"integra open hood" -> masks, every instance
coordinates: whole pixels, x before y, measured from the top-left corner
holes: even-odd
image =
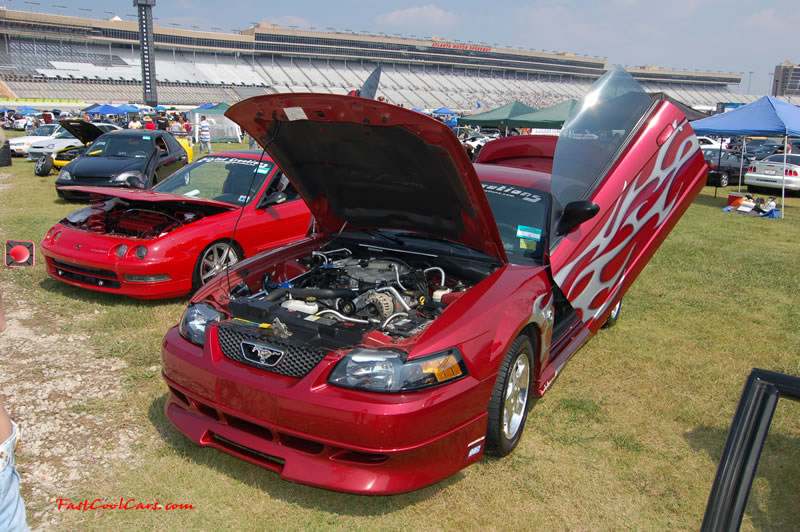
[[[238,206],[228,203],[210,199],[170,193],[121,187],[85,186],[61,186],[60,189],[88,194],[99,201],[117,198],[129,201],[142,202],[147,202],[156,204],[171,203],[187,205],[197,205],[217,208],[221,212],[228,210],[234,210]]]
[[[359,228],[387,228],[417,231],[458,242],[503,261],[507,260],[493,215],[474,168],[458,140],[445,124],[414,111],[378,101],[342,95],[316,94],[276,94],[250,98],[231,107],[225,114],[260,142],[296,187],[324,231],[329,232]]]

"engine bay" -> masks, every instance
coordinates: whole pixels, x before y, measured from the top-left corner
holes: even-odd
[[[217,214],[225,209],[211,205],[188,204],[181,202],[145,202],[125,200],[118,197],[95,201],[90,205],[70,213],[61,223],[90,232],[146,239],[153,239],[207,216]]]
[[[260,290],[253,294],[236,296],[231,299],[228,309],[234,321],[245,322],[260,326],[265,335],[301,341],[307,345],[325,345],[329,350],[359,344],[367,334],[378,333],[389,342],[414,337],[420,334],[455,301],[481,279],[491,272],[491,268],[457,267],[455,261],[434,256],[406,255],[356,246],[314,252],[309,256],[297,259],[297,264],[306,270],[290,279],[274,281],[270,272],[264,276]]]

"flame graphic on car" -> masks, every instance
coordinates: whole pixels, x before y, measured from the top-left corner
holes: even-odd
[[[699,150],[699,142],[685,119],[680,124],[672,122],[674,130],[656,154],[615,202],[611,214],[602,229],[591,243],[571,262],[559,270],[554,277],[584,322],[591,318],[597,319],[608,309],[621,289],[631,260],[643,250],[652,234],[668,219],[687,183],[680,179],[680,170]]]

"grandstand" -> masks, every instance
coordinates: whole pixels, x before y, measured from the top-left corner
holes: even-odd
[[[490,108],[517,100],[541,109],[569,98],[579,98],[607,68],[604,60],[565,53],[551,53],[495,48],[482,43],[461,43],[442,40],[435,36],[425,39],[296,30],[263,23],[235,34],[198,31],[154,26],[156,72],[160,104],[199,104],[207,102],[235,102],[255,95],[278,92],[309,92],[344,93],[359,87],[379,63],[383,69],[378,95],[395,104],[426,109],[445,107],[463,111]],[[67,98],[95,102],[141,102],[142,96],[137,23],[120,19],[98,20],[0,9],[0,82],[0,90],[21,99]],[[729,88],[742,82],[739,74],[670,71],[652,67],[628,69],[651,92],[664,92],[690,105],[716,106],[717,102],[748,103],[758,96],[736,94]]]

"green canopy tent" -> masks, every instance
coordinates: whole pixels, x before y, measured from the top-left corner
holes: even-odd
[[[458,124],[461,125],[465,124],[469,125],[490,126],[510,126],[510,119],[519,115],[535,112],[536,109],[521,102],[517,101],[486,112],[469,116],[465,116],[458,119]]]
[[[560,129],[571,113],[578,100],[572,99],[566,101],[545,109],[512,117],[507,124],[512,127],[520,127],[550,129]]]
[[[241,142],[242,135],[239,126],[223,115],[231,105],[224,103],[219,103],[209,107],[201,106],[191,111],[191,121],[196,124],[200,122],[202,116],[206,116],[211,128],[211,132],[212,142]],[[198,142],[199,130],[195,126],[194,131],[195,142]]]

